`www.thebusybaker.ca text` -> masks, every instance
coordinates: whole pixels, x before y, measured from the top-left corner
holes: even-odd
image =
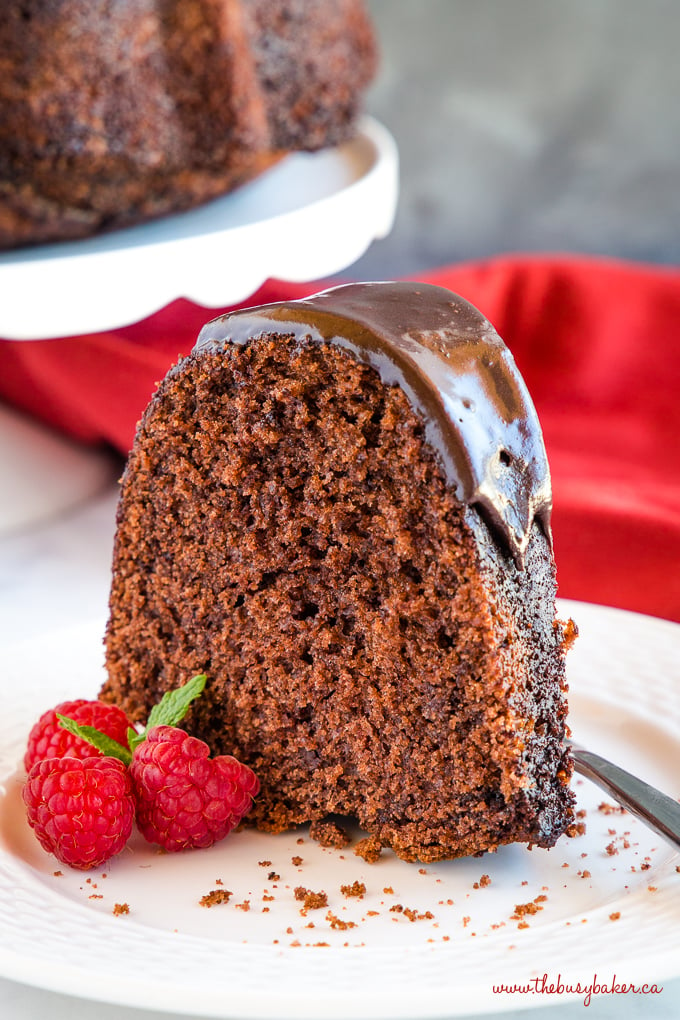
[[[582,995],[584,1006],[589,1006],[593,995],[613,995],[634,994],[639,995],[660,994],[664,988],[654,983],[635,984],[631,982],[618,981],[615,974],[610,981],[599,982],[595,973],[591,982],[566,982],[559,973],[556,980],[550,979],[545,973],[542,977],[537,977],[523,983],[505,983],[491,986],[495,994],[523,994]]]

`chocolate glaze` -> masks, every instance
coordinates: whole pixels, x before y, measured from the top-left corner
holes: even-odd
[[[532,523],[537,518],[550,541],[551,485],[546,455],[536,411],[510,352],[486,318],[471,304],[445,288],[415,283],[364,283],[339,286],[303,300],[244,309],[214,319],[201,330],[194,352],[217,352],[228,343],[243,344],[260,336],[276,334],[337,345],[376,370],[385,385],[399,385],[423,418],[426,439],[440,457],[448,483],[455,487],[457,497],[478,510],[500,542],[522,568]]]

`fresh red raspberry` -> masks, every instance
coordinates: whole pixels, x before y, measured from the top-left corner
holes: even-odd
[[[127,732],[132,725],[120,708],[97,701],[79,699],[64,702],[43,714],[30,732],[24,762],[25,768],[28,773],[39,760],[69,756],[84,759],[101,753],[84,740],[70,733],[60,725],[57,714],[73,719],[79,724],[94,727],[127,748],[128,744]]]
[[[27,808],[29,822],[43,848],[54,855],[61,862],[79,870],[86,870],[97,867],[122,850],[130,836],[133,826],[135,804],[127,768],[116,758],[95,756],[82,759],[71,757],[45,759],[33,765],[23,789],[23,798]]]
[[[252,770],[227,754],[210,759],[208,744],[173,726],[160,725],[150,729],[144,742],[135,749],[130,770],[137,807],[137,826],[146,839],[170,851],[211,846],[229,833],[248,812],[259,789],[259,782]]]

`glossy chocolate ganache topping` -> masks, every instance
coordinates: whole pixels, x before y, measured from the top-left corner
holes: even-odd
[[[426,439],[440,457],[448,483],[455,487],[457,497],[479,511],[496,537],[521,568],[533,520],[537,519],[550,540],[551,488],[549,470],[539,422],[529,394],[510,353],[487,319],[471,303],[443,288],[425,284],[385,282],[353,284],[335,287],[303,300],[244,309],[214,319],[201,330],[195,352],[217,352],[229,343],[242,345],[264,335],[283,334],[340,347],[376,370],[385,385],[399,385],[423,419]]]

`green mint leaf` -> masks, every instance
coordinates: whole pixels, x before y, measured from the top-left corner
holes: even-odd
[[[131,752],[133,752],[139,744],[143,742],[145,738],[145,731],[139,732],[131,727],[129,727],[127,731],[127,741]]]
[[[80,724],[65,716],[58,714],[58,718],[60,725],[73,735],[81,738],[106,755],[117,758],[126,765],[130,764],[132,757],[130,750],[94,727]]]
[[[163,725],[176,726],[185,715],[192,701],[199,697],[205,686],[207,678],[205,674],[201,674],[194,677],[181,687],[165,693],[160,702],[152,708],[148,718],[146,732],[155,726]]]

